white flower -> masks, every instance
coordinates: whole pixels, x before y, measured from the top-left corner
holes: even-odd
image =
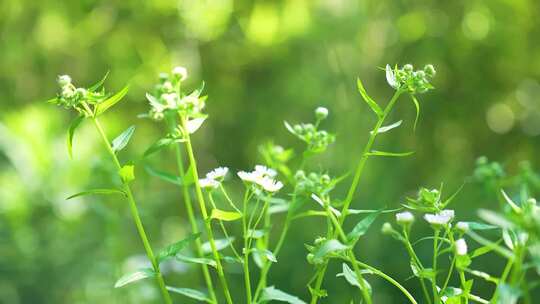
[[[263,177],[267,176],[272,178],[276,176],[277,174],[278,173],[274,170],[265,166],[261,165],[257,165],[256,164],[254,173],[258,174]]]
[[[223,179],[227,174],[229,170],[227,167],[218,167],[211,171],[206,174],[206,178],[208,179],[217,180]]]
[[[455,246],[457,255],[463,256],[467,254],[467,245],[465,239],[462,238],[455,241]]]
[[[183,81],[188,77],[188,73],[186,68],[185,67],[177,66],[172,70],[172,74],[176,77],[178,77],[180,81]]]
[[[62,89],[62,94],[61,92],[62,97],[66,98],[67,99],[74,97],[74,96],[76,93],[75,89],[71,86],[64,86]]]
[[[433,225],[439,226],[443,226],[448,224],[454,217],[454,211],[452,210],[444,210],[436,214],[425,214],[424,217],[427,222]]]
[[[317,109],[316,107],[315,114],[316,118],[320,120],[326,119],[329,113],[328,109],[324,107],[318,107]]]
[[[414,221],[414,217],[412,213],[407,211],[399,213],[396,214],[396,221],[400,224],[409,224],[413,222]]]
[[[220,184],[219,182],[213,179],[205,178],[201,179],[199,179],[199,184],[201,188],[217,188]]]
[[[270,178],[266,177],[263,178],[257,181],[257,185],[258,184],[265,190],[269,192],[276,192],[280,190],[283,186],[283,185],[280,181],[276,181]]]
[[[463,232],[467,232],[469,229],[469,224],[465,222],[459,222],[456,224],[456,228],[460,231]]]
[[[166,105],[167,108],[172,109],[176,108],[177,103],[177,99],[178,95],[175,93],[166,93],[161,95],[162,99],[165,101]]]
[[[62,87],[67,86],[65,85],[71,84],[72,80],[70,76],[68,75],[59,75],[57,81],[59,86]]]
[[[240,171],[238,172],[237,173],[238,177],[243,180],[243,181],[252,183],[256,181],[256,176],[251,172]]]

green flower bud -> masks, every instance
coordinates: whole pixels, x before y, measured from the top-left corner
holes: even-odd
[[[430,77],[434,77],[436,75],[436,71],[433,65],[429,64],[424,67],[424,69],[425,73]]]
[[[315,115],[318,120],[322,120],[326,119],[329,113],[328,109],[324,107],[317,107],[315,111]]]
[[[405,64],[403,67],[403,71],[408,72],[406,73],[411,73],[413,70],[413,66],[410,64]]]
[[[62,87],[66,86],[67,85],[71,84],[72,80],[70,76],[68,75],[59,75],[57,81],[59,86]]]

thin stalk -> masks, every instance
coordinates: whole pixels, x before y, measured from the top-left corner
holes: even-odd
[[[204,222],[205,229],[208,237],[213,256],[215,260],[219,279],[222,286],[225,297],[228,304],[233,304],[229,289],[222,265],[219,253],[216,246],[211,225],[206,208],[206,205],[199,181],[197,165],[194,154],[190,136],[186,133],[185,137],[186,141],[185,143],[189,161],[191,167],[196,191],[196,195],[198,200],[200,209]],[[182,128],[187,133],[187,124],[185,117],[180,117]]]
[[[197,223],[194,213],[193,208],[191,197],[189,193],[189,185],[183,183],[181,188],[182,188],[183,199],[188,216],[192,231],[192,233],[199,233],[199,229]],[[204,279],[208,289],[210,298],[213,303],[217,303],[217,300],[213,284],[207,264],[202,264],[201,267],[203,274]],[[175,154],[179,175],[182,181],[186,180],[185,179],[185,170],[181,151],[179,143],[174,146]],[[195,246],[196,252],[199,258],[205,257],[202,248],[202,243],[199,237],[195,241]],[[175,128],[171,124],[170,127]]]
[[[244,280],[246,295],[246,299],[248,304],[252,301],[251,287],[249,267],[249,246],[248,248],[249,238],[248,234],[249,232],[248,228],[247,215],[247,211],[249,196],[248,197],[249,190],[246,190],[244,197],[243,204],[243,211],[242,224],[244,239],[243,255],[244,255],[243,265],[244,275]],[[250,221],[251,223],[251,218]]]
[[[373,146],[379,130],[381,127],[397,101],[399,97],[404,91],[400,90],[397,90],[385,108],[382,115],[378,117],[378,121],[373,129],[363,150],[362,155],[358,163],[353,180],[349,189],[341,212],[341,216],[338,223],[342,226],[348,214],[348,210],[358,186],[366,163],[369,156],[368,154],[371,150]],[[323,279],[316,279],[316,288],[320,289]],[[318,294],[313,294],[312,303],[317,303]],[[324,277],[326,270],[326,266],[318,275]]]
[[[432,268],[434,272],[434,277],[432,281],[432,286],[434,297],[434,303],[436,304],[440,304],[440,300],[439,293],[437,289],[436,280],[437,266],[438,248],[439,250],[438,244],[438,240],[440,231],[437,228],[434,233],[433,250],[433,257]]]
[[[126,194],[132,216],[136,226],[140,239],[141,239],[148,258],[152,265],[153,269],[156,274],[156,279],[165,303],[172,304],[172,301],[168,292],[162,275],[159,266],[155,257],[146,233],[140,217],[139,212],[130,187],[126,182],[122,182],[123,189]],[[122,167],[117,157],[115,152],[114,152],[106,135],[97,118],[98,117],[92,117],[93,122],[104,143],[106,148],[112,159],[118,171],[122,168]]]
[[[514,260],[513,258],[509,258],[506,264],[498,284],[490,301],[490,303],[496,303],[498,302],[499,290],[499,286],[502,286],[505,282],[508,276],[509,275],[514,264]]]
[[[405,244],[408,252],[411,257],[418,266],[422,269],[424,269],[424,267],[415,252],[410,242],[409,236],[407,231],[405,227],[403,229],[403,233],[405,237]],[[428,304],[431,304],[432,302],[430,297],[425,283],[423,278],[421,277],[419,278],[424,296]]]

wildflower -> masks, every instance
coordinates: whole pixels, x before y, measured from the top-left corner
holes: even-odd
[[[424,217],[427,222],[436,227],[440,226],[444,226],[450,223],[450,222],[454,217],[454,211],[452,210],[444,210],[436,214],[425,214]]]
[[[283,187],[282,183],[273,179],[278,173],[274,170],[266,167],[262,165],[256,165],[254,170],[251,172],[241,171],[236,174],[245,182],[256,184],[261,187],[266,191],[271,192],[275,192],[279,190]]]
[[[396,220],[398,224],[406,225],[410,224],[414,221],[414,217],[412,213],[407,211],[399,213],[396,214]]]
[[[220,180],[224,178],[227,174],[229,170],[227,167],[219,167],[211,171],[206,174],[206,178],[214,180]]]
[[[274,170],[265,166],[261,165],[256,165],[255,167],[255,171],[253,171],[262,176],[275,177],[277,174],[278,173]]]
[[[256,176],[252,172],[240,171],[236,173],[237,174],[239,178],[246,182],[252,183],[256,181]]]
[[[256,184],[259,184],[265,190],[269,192],[276,192],[280,190],[283,186],[283,185],[280,181],[276,181],[267,177],[262,179]]]
[[[70,76],[68,75],[61,75],[59,76],[57,81],[59,86],[62,87],[66,86],[70,84],[71,84],[72,80]]]
[[[67,85],[63,87],[62,90],[61,94],[63,98],[68,99],[72,98],[75,96],[76,92],[74,88],[71,86]]]
[[[467,253],[467,246],[466,241],[462,238],[455,241],[455,246],[457,255],[462,256],[466,255]]]
[[[468,223],[464,222],[459,221],[461,222],[457,222],[456,226],[457,230],[464,233],[468,231],[469,229],[470,228]]]
[[[322,120],[326,119],[329,113],[328,109],[324,107],[317,107],[315,111],[315,115],[318,120]]]
[[[179,66],[176,66],[172,71],[172,75],[179,79],[179,81],[183,81],[187,78],[188,74],[187,69],[183,67]]]
[[[207,178],[202,178],[204,179],[199,179],[199,184],[201,188],[217,188],[220,184],[219,182],[213,179]]]

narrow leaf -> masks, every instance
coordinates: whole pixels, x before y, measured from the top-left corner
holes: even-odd
[[[109,72],[108,70],[101,80],[96,83],[90,87],[89,86],[88,91],[94,92],[95,91],[99,89],[103,84],[107,78],[109,74],[110,70]]]
[[[153,176],[157,177],[165,181],[172,183],[176,185],[183,185],[182,179],[180,177],[173,174],[162,171],[157,170],[148,165],[145,165],[145,171],[149,174]]]
[[[74,194],[66,198],[66,200],[69,200],[78,197],[88,195],[101,195],[120,194],[126,196],[125,192],[121,190],[117,189],[93,189]]]
[[[358,278],[356,274],[347,264],[343,263],[342,266],[342,273],[340,273],[336,275],[337,277],[342,276],[346,279],[347,282],[353,286],[357,287],[361,289],[362,289],[362,287],[358,280]],[[372,289],[369,283],[364,279],[362,279],[364,284],[368,290],[370,294],[372,293]]]
[[[155,272],[151,269],[149,268],[145,268],[123,276],[118,280],[117,281],[114,286],[115,288],[119,288],[131,283],[136,282],[140,280],[148,278],[153,277],[155,276]]]
[[[74,133],[77,128],[81,123],[84,119],[84,116],[80,115],[82,116],[79,116],[71,122],[71,123],[68,130],[67,144],[68,154],[71,160],[73,158],[72,155],[72,145],[74,134]]]
[[[158,264],[169,258],[174,257],[177,253],[183,249],[190,243],[194,241],[198,238],[200,237],[200,233],[194,233],[196,234],[191,234],[187,237],[178,242],[172,244],[163,249],[159,252],[157,256],[157,260]]]
[[[202,125],[206,119],[206,117],[198,117],[200,118],[195,118],[188,121],[187,120],[186,127],[187,131],[191,134],[197,131]]]
[[[368,95],[359,77],[357,80],[357,84],[358,90],[360,93],[363,99],[377,116],[379,116],[379,117],[383,115],[383,112],[379,105]]]
[[[127,145],[135,130],[135,126],[132,125],[112,141],[112,148],[114,152],[117,152],[123,149]]]
[[[393,129],[398,127],[402,124],[402,120],[401,120],[392,124],[385,126],[379,128],[377,132],[378,134],[387,132]],[[371,135],[373,132],[374,131],[370,131]]]
[[[292,134],[296,136],[297,136],[296,132],[295,132],[293,127],[286,121],[284,121],[284,124],[287,130]]]
[[[320,260],[328,256],[329,254],[339,252],[348,249],[349,247],[343,244],[337,240],[335,239],[329,239],[331,240],[327,240],[322,244],[320,246],[314,253],[314,259]]]
[[[280,290],[275,288],[274,286],[271,286],[264,289],[261,297],[261,301],[279,301],[288,303],[293,304],[306,304],[304,301],[297,297],[284,292]]]
[[[390,152],[378,151],[374,150],[370,152],[365,155],[372,156],[376,156],[395,157],[405,157],[414,154],[414,152],[404,152],[400,153]]]
[[[348,240],[353,242],[366,233],[377,217],[381,214],[382,210],[370,214],[358,222],[351,232],[346,236]]]
[[[391,67],[387,64],[385,69],[386,75],[386,79],[388,83],[392,88],[397,89],[399,88],[399,85],[397,81],[396,80],[395,74]]]
[[[161,138],[150,146],[144,153],[143,156],[146,157],[172,144],[177,143],[185,141],[181,139],[165,138]]]
[[[98,104],[97,107],[96,111],[96,115],[100,115],[120,101],[127,93],[129,89],[129,85],[126,85],[123,89],[118,92],[101,103]]]
[[[177,293],[196,300],[205,302],[210,303],[212,303],[212,301],[207,294],[201,291],[195,289],[187,288],[180,288],[168,286],[167,285],[166,289],[171,292]]]
[[[418,101],[414,95],[410,95],[412,100],[415,107],[416,113],[413,129],[415,131],[416,129],[420,114],[420,105]]]
[[[505,200],[511,207],[514,211],[515,212],[519,214],[522,212],[521,208],[509,197],[505,191],[501,189],[501,192]]]
[[[224,211],[216,208],[214,208],[211,213],[211,214],[210,218],[225,221],[234,221],[239,219],[242,218],[242,214],[235,212]]]
[[[235,239],[234,237],[229,237],[231,238],[217,239],[214,241],[217,251],[223,250],[224,249],[228,247],[233,243]],[[209,242],[204,242],[201,247],[204,254],[213,252],[211,246]]]
[[[211,266],[215,268],[217,267],[217,263],[213,260],[208,258],[202,258],[185,256],[180,254],[177,254],[176,257],[177,260],[182,262],[189,263],[200,264],[207,265]]]
[[[266,249],[262,249],[252,248],[252,250],[251,251],[264,257],[271,262],[277,263],[277,260],[275,256],[271,251]]]

